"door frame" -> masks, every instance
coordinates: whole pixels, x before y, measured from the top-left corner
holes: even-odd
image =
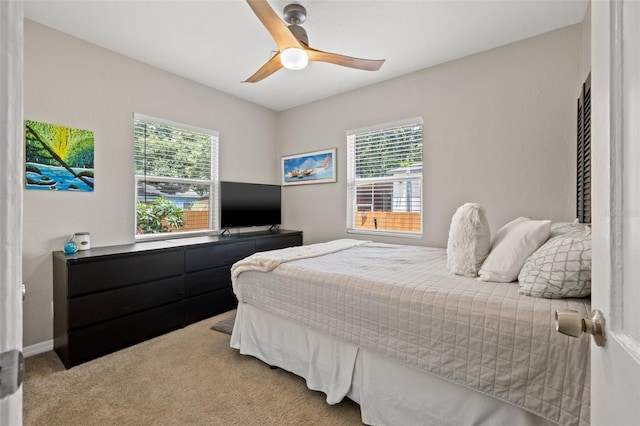
[[[623,90],[621,77],[622,73],[622,1],[592,1],[591,54],[592,82],[592,197],[593,232],[592,261],[592,307],[603,312],[606,320],[607,341],[604,348],[591,344],[591,425],[622,425],[635,424],[640,416],[640,405],[638,401],[640,394],[640,359],[631,339],[622,330],[623,309],[630,310],[629,306],[623,306],[623,295],[621,291],[623,256],[623,220],[625,213],[622,195]]]
[[[0,142],[0,198],[3,202],[0,217],[0,293],[0,353],[12,350],[22,351],[23,340],[22,331],[22,213],[24,164],[23,129],[23,2],[19,1],[0,1]],[[22,386],[15,393],[0,400],[0,425],[22,425]]]

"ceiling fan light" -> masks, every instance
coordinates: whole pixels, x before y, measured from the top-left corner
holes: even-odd
[[[307,53],[303,50],[298,48],[287,48],[281,52],[281,62],[284,67],[288,69],[294,70],[298,70],[302,69],[306,67],[308,63],[308,57]]]

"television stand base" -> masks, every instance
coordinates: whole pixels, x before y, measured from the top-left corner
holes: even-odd
[[[271,227],[269,229],[270,232],[274,233],[278,233],[279,231],[279,225],[271,225]]]

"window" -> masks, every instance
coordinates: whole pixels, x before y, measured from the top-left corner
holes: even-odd
[[[374,233],[405,236],[422,236],[422,171],[423,167],[422,132],[422,118],[413,119],[347,132],[347,173],[348,177],[347,232]]]
[[[200,233],[217,230],[218,147],[218,133],[143,115],[134,114],[135,177],[136,205],[136,233],[138,238],[144,238],[145,234],[189,233]]]
[[[577,203],[576,211],[577,217],[581,223],[591,223],[591,151],[590,142],[591,131],[590,126],[591,110],[590,97],[591,99],[590,89],[591,79],[590,74],[584,84],[578,101],[577,122]]]

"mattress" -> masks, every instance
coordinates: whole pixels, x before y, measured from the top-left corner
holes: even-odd
[[[519,295],[517,283],[484,282],[449,274],[446,268],[446,251],[442,249],[367,242],[349,244],[342,241],[318,250],[300,248],[286,249],[273,254],[260,253],[234,266],[234,290],[240,303],[247,303],[386,358],[513,404],[558,424],[569,425],[589,425],[589,339],[573,339],[555,332],[554,315],[556,310],[572,309],[587,317],[591,309],[587,299],[542,299]]]

